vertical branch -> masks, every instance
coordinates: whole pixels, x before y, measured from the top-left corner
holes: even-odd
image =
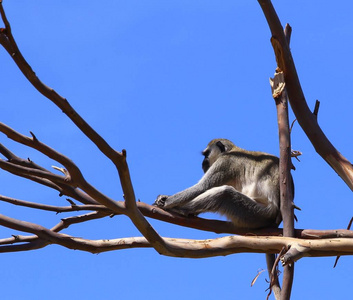
[[[280,207],[283,220],[283,235],[289,237],[294,237],[294,217],[293,194],[293,189],[292,180],[290,172],[291,166],[291,150],[290,131],[288,113],[288,102],[283,72],[278,66],[276,70],[275,78],[271,80],[272,92],[276,103],[279,133],[280,155],[279,175],[280,181],[280,198],[281,207]],[[294,264],[290,265],[286,265],[284,269],[281,296],[281,300],[290,299],[291,292],[294,274]],[[285,31],[287,42],[289,44],[291,32],[291,27],[287,24]],[[275,47],[276,40],[272,39],[271,41]]]
[[[291,148],[290,145],[290,139],[288,117],[288,104],[286,91],[284,90],[281,97],[277,98],[276,101],[278,123],[280,146],[280,188],[281,208],[281,212],[283,220],[283,236],[288,237],[294,237],[294,215],[292,185],[292,181],[290,173],[291,164],[290,153]],[[290,299],[291,292],[294,275],[294,263],[291,265],[287,265],[284,267],[281,296],[281,300]]]
[[[291,144],[288,111],[288,99],[286,89],[284,89],[280,97],[276,99],[279,134],[280,150],[280,179],[281,201],[281,211],[283,219],[283,228],[284,236],[294,237],[294,217],[293,194],[292,178],[290,172],[292,164],[291,159]],[[285,34],[288,44],[289,44],[291,32],[291,27],[287,24],[285,28]]]

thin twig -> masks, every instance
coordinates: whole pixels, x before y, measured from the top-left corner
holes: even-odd
[[[347,230],[350,230],[351,227],[353,222],[353,217],[352,217],[347,227]],[[335,268],[337,264],[339,259],[340,259],[340,256],[337,256],[334,264],[333,268]]]
[[[102,205],[78,205],[64,206],[66,207],[60,206],[56,206],[37,203],[13,198],[0,195],[0,201],[10,203],[14,205],[32,208],[42,210],[56,212],[56,213],[69,212],[86,210],[99,211],[103,211],[112,213],[109,209]]]
[[[318,113],[320,105],[320,101],[318,100],[316,100],[315,107],[313,113],[313,115],[317,118],[318,117]]]

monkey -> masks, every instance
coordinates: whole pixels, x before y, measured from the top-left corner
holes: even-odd
[[[159,195],[153,204],[168,211],[179,213],[185,216],[196,215],[205,212],[216,212],[226,216],[238,229],[256,229],[268,227],[278,227],[282,220],[280,208],[279,165],[279,158],[273,155],[262,152],[248,151],[237,146],[227,139],[215,139],[210,141],[206,148],[202,153],[204,157],[202,164],[204,175],[196,184],[171,196]],[[272,268],[275,262],[275,254],[266,254],[267,267],[270,278]],[[278,279],[274,278],[276,283],[271,287],[277,298],[279,298],[280,290]],[[294,196],[294,188],[293,179],[291,178],[292,192]]]
[[[262,152],[248,151],[237,146],[227,139],[212,139],[202,153],[204,157],[202,164],[204,174],[198,183],[182,191],[170,196],[159,195],[153,204],[168,211],[179,213],[185,216],[197,215],[204,212],[215,212],[226,216],[237,228],[246,229],[257,229],[267,227],[278,227],[282,219],[280,208],[279,169],[279,158],[273,155]]]

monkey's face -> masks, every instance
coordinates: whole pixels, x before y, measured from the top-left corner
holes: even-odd
[[[230,152],[233,148],[237,147],[230,141],[226,139],[214,139],[208,144],[206,148],[202,153],[203,156],[204,154],[204,159],[202,163],[202,168],[205,173],[207,172],[207,171],[223,153]]]
[[[203,156],[204,154],[204,159],[202,163],[202,168],[205,174],[207,171],[212,165],[219,157],[224,151],[224,148],[222,144],[218,141],[217,143],[210,143],[207,147],[202,153]]]

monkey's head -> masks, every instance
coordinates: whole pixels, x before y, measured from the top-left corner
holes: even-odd
[[[231,151],[232,149],[236,147],[232,142],[226,139],[212,139],[214,140],[210,141],[206,148],[202,153],[203,156],[204,154],[204,159],[202,163],[202,168],[205,174],[207,171],[211,166],[219,157],[221,155],[224,153]]]

